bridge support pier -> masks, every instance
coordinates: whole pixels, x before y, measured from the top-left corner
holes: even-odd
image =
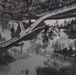
[[[29,20],[29,24],[31,24],[31,20]]]

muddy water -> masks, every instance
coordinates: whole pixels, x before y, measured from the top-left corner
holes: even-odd
[[[27,58],[23,59],[23,57],[21,60],[21,58],[17,60],[16,61],[9,64],[3,65],[5,66],[0,66],[0,75],[25,75],[25,71],[27,68],[29,71],[29,75],[36,75],[36,68],[39,66],[43,66],[43,62],[46,61],[47,61],[49,66],[51,65],[53,68],[57,69],[60,74],[63,75],[67,75],[65,74],[70,75],[76,75],[76,71],[75,73],[76,67],[76,62],[75,64],[76,60],[76,59],[68,57],[64,57],[64,56],[57,54],[55,54],[51,53],[50,56],[48,52],[47,54],[43,56],[44,55],[40,56],[42,55],[36,55],[34,54],[29,57],[26,59]],[[24,72],[22,73],[21,74],[22,69]],[[62,74],[64,70],[64,72],[66,73]]]
[[[38,55],[33,55],[27,59],[24,59],[20,60],[22,59],[16,60],[16,61],[6,65],[2,66],[0,66],[0,75],[21,75],[25,75],[25,72],[22,74],[21,71],[23,70],[24,72],[28,67],[29,73],[29,75],[36,75],[36,72],[35,71],[36,67],[42,65],[44,60],[45,60],[47,59],[43,57]]]
[[[32,55],[30,56],[26,59],[27,56],[26,56],[23,58],[21,58],[17,60],[16,61],[9,64],[4,65],[0,65],[0,75],[25,75],[25,70],[28,68],[29,72],[29,75],[36,75],[36,70],[35,72],[36,67],[41,65],[42,66],[43,66],[43,62],[46,60],[48,63],[50,67],[50,65],[56,69],[58,69],[59,72],[62,72],[62,69],[66,69],[65,70],[67,69],[68,74],[65,73],[64,75],[76,75],[76,71],[75,73],[76,69],[76,59],[71,58],[62,56],[60,55],[54,54],[48,54],[44,56],[42,55],[43,56],[39,55],[41,56],[37,55]],[[24,72],[22,73],[21,74],[22,69]],[[48,22],[47,24],[49,24]],[[49,55],[49,57],[47,56]]]

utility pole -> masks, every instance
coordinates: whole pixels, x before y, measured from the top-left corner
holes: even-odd
[[[22,49],[23,51],[23,46],[24,44],[25,43],[21,42],[21,56],[23,52]]]

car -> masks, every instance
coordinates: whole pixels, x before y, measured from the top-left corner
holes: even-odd
[[[30,31],[26,29],[26,33],[28,33]]]

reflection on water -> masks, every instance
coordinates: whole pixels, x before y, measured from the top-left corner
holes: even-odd
[[[9,64],[5,64],[7,65],[0,65],[0,74],[5,74],[9,72],[11,67]]]
[[[55,54],[51,54],[50,57],[51,59],[48,60],[49,63],[54,69],[58,70],[59,74],[60,75],[76,75],[76,58],[68,57],[58,54],[54,53]]]
[[[52,75],[76,75],[76,59],[74,58],[68,57],[55,53],[48,53],[43,56],[36,55],[32,55],[32,56],[28,58],[30,59],[19,59],[14,62],[10,64],[2,65],[4,66],[0,65],[0,75],[22,75],[21,72],[21,70],[24,70],[25,71],[27,67],[29,69],[30,73],[29,75],[37,75],[35,70],[36,68],[34,67],[38,66],[36,65],[41,66],[41,64],[42,62],[45,66],[46,64],[44,64],[44,60],[45,60],[47,64],[48,65],[47,69],[46,67],[43,67],[40,69],[45,73],[45,70],[48,70],[46,72],[48,72],[48,75],[50,75],[50,72],[54,74]],[[43,73],[41,71],[39,72]],[[49,55],[51,56],[46,56]]]

